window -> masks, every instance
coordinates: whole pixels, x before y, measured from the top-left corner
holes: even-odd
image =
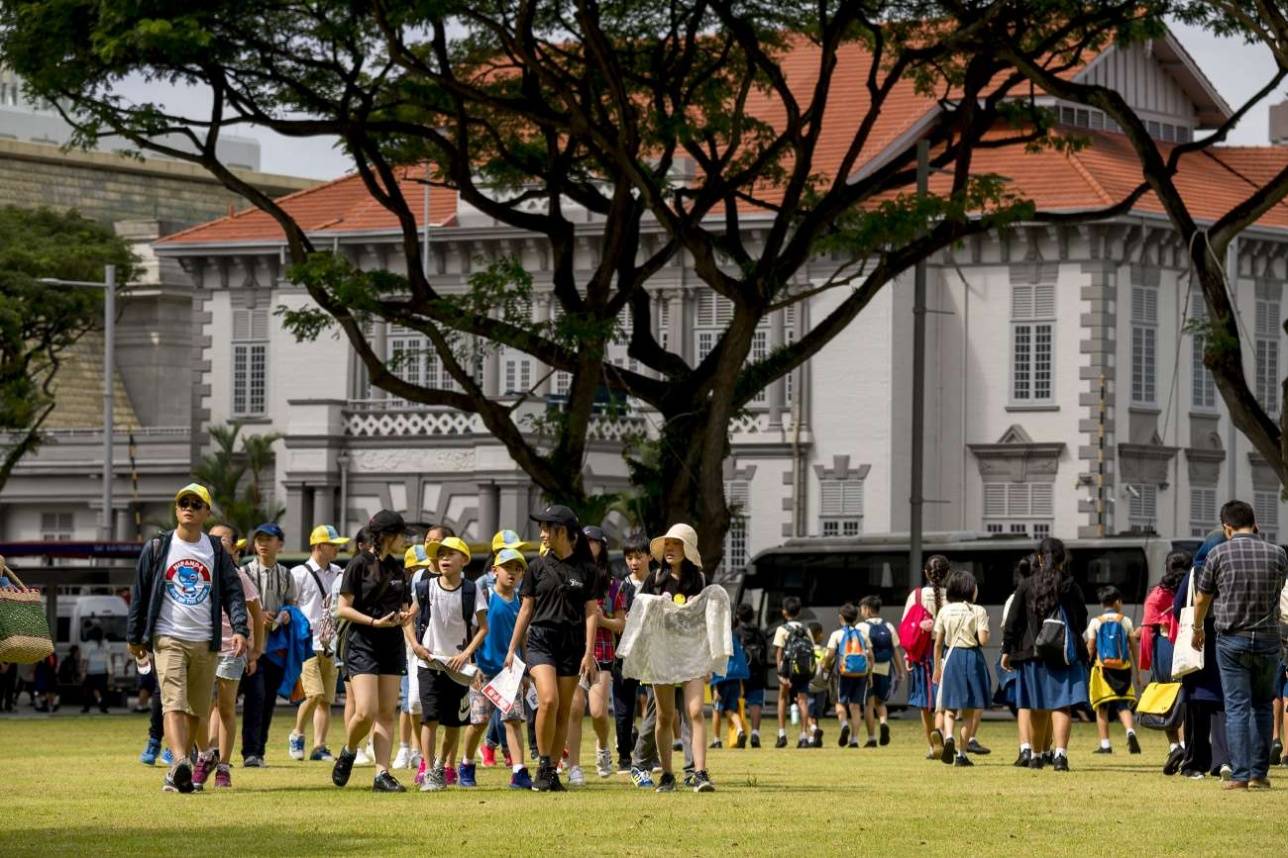
[[[504,387],[504,393],[508,395],[516,395],[523,394],[529,391],[532,385],[531,370],[532,364],[528,358],[518,357],[513,357],[506,360],[505,364]]]
[[[863,502],[863,481],[856,479],[823,479],[820,484],[821,492],[820,517],[820,533],[824,536],[859,536],[862,532]]]
[[[629,344],[633,331],[633,317],[629,305],[623,309],[619,321],[619,325],[606,348],[606,359],[609,364],[635,372],[639,372],[639,365],[637,360],[629,356]]]
[[[266,400],[268,349],[268,317],[267,308],[259,309],[237,309],[233,311],[233,333],[232,342],[233,358],[232,411],[234,416],[259,416],[265,414]]]
[[[1136,533],[1157,533],[1157,486],[1139,484],[1132,486],[1128,486],[1129,502],[1129,531]]]
[[[1265,411],[1272,417],[1277,417],[1279,410],[1279,392],[1280,382],[1278,353],[1279,340],[1280,304],[1277,300],[1257,299],[1255,317],[1256,325],[1256,396]]]
[[[437,351],[426,336],[405,328],[391,328],[387,343],[387,362],[392,373],[407,383],[426,388],[450,391],[458,390],[459,386],[446,367],[441,362]],[[471,338],[461,341],[453,346],[453,352],[463,367],[470,370],[475,382],[481,385],[483,377],[483,350],[480,344]],[[406,405],[406,401],[390,398],[393,405]]]
[[[1216,388],[1214,378],[1203,362],[1205,347],[1205,337],[1200,334],[1194,334],[1192,344],[1192,407],[1198,409],[1211,410],[1216,408]],[[1206,306],[1200,292],[1196,301],[1192,299],[1192,318],[1204,322],[1207,318]]]
[[[665,351],[669,351],[669,316],[670,300],[664,300],[659,303],[658,322],[658,342],[661,348]]]
[[[769,330],[767,324],[754,331],[750,353],[748,357],[750,362],[757,362],[765,360],[769,353]],[[758,391],[752,399],[750,404],[757,405],[765,405],[768,401],[768,391],[766,387]]]
[[[1017,483],[989,483],[984,485],[984,528],[987,533],[995,534],[1034,535],[1050,535],[1053,513],[1053,483]]]
[[[1278,491],[1253,491],[1253,507],[1259,530],[1266,541],[1278,544],[1278,536],[1280,497]]]
[[[1190,518],[1191,536],[1202,539],[1217,526],[1218,520],[1215,488],[1208,488],[1192,487],[1190,494]]]
[[[698,294],[695,307],[694,330],[694,365],[700,364],[713,350],[723,331],[732,320],[733,306],[731,302],[710,289],[706,289]]]
[[[796,342],[796,322],[797,306],[793,305],[784,309],[784,325],[785,333],[784,340],[786,345],[790,346]],[[795,388],[798,369],[787,373],[784,380],[785,388],[784,403],[789,407],[794,404]]]
[[[1133,285],[1131,295],[1132,403],[1154,405],[1157,400],[1157,318],[1158,290],[1152,287]]]
[[[729,481],[725,483],[726,501],[730,508],[731,518],[724,545],[724,559],[723,564],[727,577],[741,576],[747,567],[749,546],[748,542],[749,522],[749,487],[747,481]]]
[[[42,540],[48,542],[66,542],[72,540],[74,533],[74,517],[72,512],[41,512],[41,526]]]
[[[1022,404],[1047,403],[1053,401],[1053,339],[1055,308],[1054,284],[1020,285],[1012,287],[1012,364],[1011,397],[1013,402]]]

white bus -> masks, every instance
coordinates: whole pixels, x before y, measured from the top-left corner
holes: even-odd
[[[837,627],[840,606],[873,594],[882,598],[882,617],[898,627],[909,592],[923,583],[920,570],[910,570],[907,533],[856,537],[810,537],[794,539],[755,555],[739,585],[736,601],[749,603],[756,609],[759,624],[770,631],[781,623],[781,605],[786,596],[799,596],[803,607],[801,618],[806,623],[817,621],[828,634]],[[1071,553],[1071,571],[1088,601],[1089,613],[1098,613],[1097,589],[1111,583],[1124,594],[1124,613],[1138,626],[1145,596],[1160,579],[1167,554],[1179,548],[1194,553],[1202,542],[1196,539],[1172,539],[1149,535],[1125,535],[1105,538],[1064,540]],[[1031,537],[957,532],[926,534],[923,543],[923,557],[942,553],[955,568],[971,571],[979,585],[979,602],[989,613],[992,637],[984,655],[992,669],[1001,647],[1001,608],[1014,589],[1013,576],[1016,563],[1038,546]],[[766,688],[777,689],[773,676],[765,676]]]

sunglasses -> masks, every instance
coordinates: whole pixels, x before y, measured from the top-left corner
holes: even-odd
[[[177,503],[177,508],[184,510],[188,510],[199,511],[205,509],[205,504],[199,500],[188,498],[182,498]]]

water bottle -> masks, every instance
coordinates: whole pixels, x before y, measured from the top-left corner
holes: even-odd
[[[800,711],[797,703],[792,703],[790,709],[790,719],[793,726],[799,725],[800,721]]]
[[[143,657],[136,660],[136,671],[139,676],[145,676],[151,674],[153,667],[150,656],[145,653]]]

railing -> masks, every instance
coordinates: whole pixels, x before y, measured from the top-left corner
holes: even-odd
[[[115,426],[112,438],[126,440],[132,433],[135,438],[186,438],[190,436],[190,428],[186,426],[154,426],[150,427],[123,428]],[[98,428],[57,428],[41,430],[41,436],[47,440],[102,439],[102,430]],[[16,433],[0,433],[0,443],[11,442],[21,437]]]

